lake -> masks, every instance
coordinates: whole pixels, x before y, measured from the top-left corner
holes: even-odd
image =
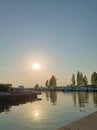
[[[97,93],[75,92],[66,92],[68,93],[62,92],[44,92],[40,95],[37,96],[43,100],[39,100],[30,102],[22,102],[11,104],[0,104],[0,130],[56,130],[61,127],[78,119],[93,112],[97,110]]]

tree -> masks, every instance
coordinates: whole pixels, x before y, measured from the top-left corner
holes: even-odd
[[[78,71],[77,76],[77,86],[81,86],[89,84],[88,83],[86,75],[84,76],[83,77],[83,73]]]
[[[77,75],[77,86],[80,86],[80,72],[78,70]]]
[[[39,89],[39,84],[36,84],[34,88],[35,88],[35,90]]]
[[[45,85],[48,89],[49,86],[49,82],[50,81],[46,80]]]
[[[86,86],[88,85],[88,81],[86,75],[83,77],[83,85]]]
[[[89,84],[88,83],[86,75],[84,76],[83,77],[83,73],[78,71],[77,76],[77,86],[81,86]]]
[[[54,75],[50,78],[49,85],[50,88],[55,88],[57,85],[56,81],[56,77]]]
[[[72,86],[75,86],[75,75],[73,73],[72,77],[71,82],[72,80]]]
[[[3,92],[7,92],[11,91],[12,87],[12,84],[0,84],[0,91]]]
[[[96,72],[92,72],[94,73],[91,75],[91,83],[93,86],[97,86],[97,73]]]
[[[80,86],[84,85],[83,84],[83,74],[84,73],[80,72]]]

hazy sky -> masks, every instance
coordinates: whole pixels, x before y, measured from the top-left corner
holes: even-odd
[[[93,71],[97,71],[97,0],[0,0],[0,83],[12,83],[14,86],[23,85],[26,87],[33,86],[37,83],[44,85],[45,80],[49,78],[53,74],[57,77],[57,81],[59,85],[63,85],[70,84],[71,80],[72,72],[76,74],[78,70],[82,72],[87,75],[89,80],[91,75]],[[35,62],[39,62],[41,64],[41,68],[38,72],[32,69],[32,64]]]

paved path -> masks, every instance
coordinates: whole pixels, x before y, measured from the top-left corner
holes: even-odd
[[[91,114],[80,119],[70,124],[58,129],[59,130],[97,130],[97,112],[96,112],[92,114]]]

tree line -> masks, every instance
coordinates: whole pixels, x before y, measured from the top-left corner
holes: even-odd
[[[72,76],[71,81],[72,82],[71,85],[74,86],[87,86],[88,84],[87,76],[85,75],[83,75],[83,73],[78,71],[77,74],[76,78],[74,73]],[[97,73],[96,72],[92,72],[94,73],[91,75],[91,84],[93,87],[97,87]]]
[[[76,77],[75,74],[72,74],[71,83],[70,87],[71,86],[73,87],[78,86],[88,86],[88,83],[87,76],[82,73],[83,72],[78,71]],[[45,82],[45,86],[50,89],[51,88],[56,88],[57,84],[57,79],[53,74],[48,81],[47,79]],[[12,85],[13,84],[0,84],[0,92],[9,92],[13,90]],[[93,87],[97,87],[97,73],[95,72],[93,72],[91,76],[91,86]],[[39,86],[37,83],[35,86],[36,89],[40,87]]]
[[[75,77],[75,74],[72,74],[71,83],[70,87],[71,86],[73,87],[76,86],[89,86],[88,83],[88,81],[87,76],[82,73],[83,72],[78,71]],[[49,80],[46,80],[45,85],[47,88],[55,88],[57,85],[57,80],[55,76],[54,75],[52,76],[51,77]],[[93,72],[91,76],[91,84],[90,85],[94,87],[97,87],[97,73],[95,72]]]

